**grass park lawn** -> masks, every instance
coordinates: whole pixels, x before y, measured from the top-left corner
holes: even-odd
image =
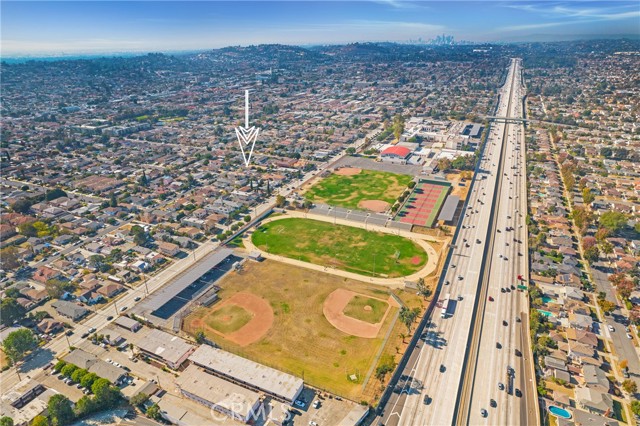
[[[393,204],[412,180],[411,176],[371,170],[362,170],[359,174],[349,176],[333,174],[313,186],[304,194],[309,201],[348,208],[357,209],[359,201],[366,200],[380,200]]]
[[[323,304],[329,294],[339,288],[345,288],[364,295],[381,299],[388,298],[388,289],[365,283],[320,272],[316,272],[270,260],[258,263],[246,262],[241,271],[228,274],[220,282],[220,296],[222,301],[239,292],[250,292],[268,301],[274,312],[274,324],[264,337],[252,344],[242,347],[216,334],[208,336],[225,350],[299,377],[312,386],[329,391],[356,401],[371,400],[380,387],[373,373],[365,389],[363,383],[368,373],[374,370],[377,353],[395,355],[395,347],[402,344],[400,333],[406,332],[405,326],[399,321],[394,322],[398,309],[391,306],[389,315],[385,319],[378,337],[373,339],[361,338],[345,334],[332,326],[324,317]],[[395,294],[410,307],[422,306],[422,300],[413,292],[394,290]],[[201,307],[191,314],[201,317],[206,314],[201,311],[215,309],[214,305],[210,308]],[[358,380],[354,383],[347,378],[352,374],[357,374]],[[388,340],[384,340],[390,326],[394,327]]]
[[[378,299],[355,295],[349,302],[343,311],[345,315],[373,324],[380,322],[388,308],[388,303]]]
[[[213,312],[205,318],[205,323],[212,328],[222,333],[228,334],[237,331],[245,325],[252,319],[252,315],[242,307],[235,305],[227,305]]]
[[[258,228],[252,235],[252,242],[262,250],[266,252],[316,264],[335,268],[368,276],[398,277],[409,275],[421,269],[427,261],[427,254],[419,245],[404,237],[308,219],[296,218],[288,218],[267,223]]]

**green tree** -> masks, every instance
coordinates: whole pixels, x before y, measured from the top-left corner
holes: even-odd
[[[286,201],[285,197],[281,195],[277,195],[276,198],[276,207],[277,207],[281,208],[285,206]]]
[[[622,229],[625,225],[627,221],[627,217],[624,213],[616,211],[609,211],[601,214],[599,221],[602,226],[610,231],[614,233]]]
[[[416,319],[419,314],[419,308],[417,308],[412,310],[404,306],[400,309],[399,317],[402,322],[406,326],[409,333],[411,332],[412,326]]]
[[[12,210],[15,212],[19,213],[26,214],[29,212],[30,208],[33,203],[30,199],[21,199],[14,202],[11,206]]]
[[[27,353],[37,347],[37,339],[31,330],[23,328],[9,333],[2,343],[4,353],[10,358],[13,363],[16,363],[24,358]]]
[[[108,380],[103,378],[99,378],[92,384],[91,389],[97,401],[100,401],[100,405],[104,407],[112,407],[118,400],[120,396],[119,390],[111,385],[111,384]]]
[[[404,117],[400,114],[396,114],[393,119],[393,123],[392,128],[394,136],[396,140],[399,140],[404,130],[405,122]]]
[[[419,278],[417,282],[417,287],[418,293],[424,297],[426,299],[431,296],[432,292],[430,288],[425,284],[424,278]]]
[[[14,424],[14,422],[12,418],[7,416],[4,416],[0,418],[0,426],[13,426]]]
[[[52,369],[56,372],[60,372],[67,364],[64,360],[59,360]]]
[[[200,344],[204,343],[204,342],[206,338],[205,334],[202,330],[198,330],[200,331],[196,332],[195,337],[197,343]]]
[[[47,407],[52,426],[62,426],[71,423],[74,419],[74,414],[71,401],[65,396],[61,394],[54,394],[49,400]]]
[[[66,192],[59,188],[54,189],[46,192],[45,200],[50,201],[58,198],[65,197],[67,196]]]
[[[48,418],[42,415],[35,416],[31,423],[31,426],[49,426],[49,423]]]
[[[639,401],[636,400],[631,402],[631,409],[634,414],[638,416],[640,416],[640,401]]]
[[[600,299],[602,300],[598,300],[598,304],[606,316],[612,312],[616,309],[616,304],[613,302],[609,301],[605,299]]]
[[[96,374],[91,372],[92,373],[85,374],[82,378],[80,382],[81,386],[85,388],[90,389],[93,383],[99,378]]]
[[[352,147],[348,147],[346,150],[346,152],[348,155],[352,155],[355,154],[356,150],[356,149]]]
[[[437,165],[440,170],[444,172],[450,170],[452,166],[451,160],[450,160],[447,158],[441,158],[437,161]]]
[[[38,232],[37,230],[31,222],[27,222],[29,223],[25,223],[18,226],[18,232],[22,235],[29,237],[36,237]]]
[[[18,250],[15,246],[9,246],[0,250],[0,258],[2,261],[3,269],[7,270],[11,270],[16,269],[20,266],[20,261],[18,255]]]
[[[594,246],[587,248],[584,252],[584,258],[591,264],[597,261],[598,261],[599,256],[599,252],[598,247]]]
[[[624,391],[632,395],[636,393],[638,389],[636,382],[630,379],[627,379],[622,382],[622,387]]]
[[[25,308],[17,302],[17,300],[11,297],[7,297],[0,301],[0,311],[2,314],[0,317],[0,322],[5,325],[9,326],[15,321],[23,318],[25,313]]]
[[[73,364],[68,364],[62,368],[61,373],[62,374],[66,377],[71,378],[72,374],[79,368]]]
[[[59,279],[52,278],[46,281],[45,288],[48,295],[52,298],[60,298],[65,292],[73,290],[73,284],[67,281],[63,281]]]
[[[110,195],[109,206],[112,207],[117,207],[117,201],[116,196],[114,192],[111,192]]]
[[[71,378],[74,382],[79,383],[80,383],[84,376],[88,374],[88,372],[87,370],[78,368],[78,369],[75,370],[71,376]]]
[[[592,193],[590,188],[583,188],[582,191],[582,195],[583,199],[586,204],[590,204],[595,200],[595,196]]]
[[[144,404],[149,398],[149,395],[148,395],[144,393],[138,393],[130,398],[130,401],[131,405],[136,406],[140,406]]]
[[[147,409],[146,414],[146,415],[155,420],[159,420],[162,418],[158,404],[153,404]]]
[[[91,413],[97,409],[97,401],[90,397],[86,395],[78,400],[75,407],[75,411],[78,417],[82,417]]]

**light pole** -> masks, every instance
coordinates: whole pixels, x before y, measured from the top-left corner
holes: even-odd
[[[372,274],[374,278],[375,276],[375,267],[376,257],[376,253],[373,253],[373,265]]]
[[[145,285],[146,294],[148,297],[149,292],[148,288],[146,274],[145,276],[143,272],[144,285]]]

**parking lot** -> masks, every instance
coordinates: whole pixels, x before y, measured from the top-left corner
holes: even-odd
[[[383,171],[388,172],[416,176],[420,175],[423,169],[422,165],[413,165],[395,164],[382,162],[378,162],[372,159],[364,157],[346,156],[335,163],[332,168],[335,169],[343,167],[350,167],[371,170]]]
[[[310,388],[305,388],[302,393],[300,399],[305,401],[305,409],[297,406],[292,410],[293,416],[291,420],[293,425],[310,425],[312,421],[319,426],[332,425],[338,425],[357,404],[332,395],[322,393]],[[315,408],[314,401],[319,401],[318,408]]]
[[[324,204],[315,204],[309,211],[310,213],[334,217],[337,219],[345,219],[358,222],[380,226],[385,226],[391,219],[391,217],[387,215],[375,213],[369,213],[364,211],[331,206]]]

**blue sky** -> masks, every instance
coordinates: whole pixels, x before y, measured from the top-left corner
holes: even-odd
[[[574,35],[640,34],[640,3],[636,1],[579,2],[575,1],[488,1],[406,2],[397,0],[340,2],[336,1],[238,1],[234,2],[212,1],[179,2],[167,1],[71,1],[67,2],[9,1],[0,2],[1,22],[1,51],[3,56],[67,53],[93,53],[191,50],[264,43],[306,44],[341,43],[359,41],[405,41],[411,39],[428,39],[443,33],[454,35],[458,40],[487,41],[521,40],[540,34],[559,36]]]

